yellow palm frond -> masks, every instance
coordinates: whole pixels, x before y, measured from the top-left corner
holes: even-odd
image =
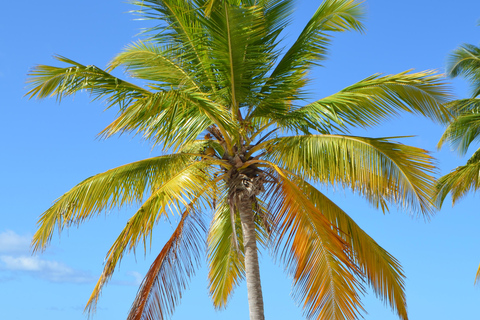
[[[121,110],[134,100],[145,96],[152,93],[148,90],[118,78],[95,66],[91,65],[86,66],[62,56],[54,56],[55,59],[70,65],[71,66],[63,68],[43,65],[36,66],[29,74],[28,82],[32,88],[25,94],[31,98],[36,97],[41,99],[51,96],[56,96],[59,101],[66,96],[72,95],[81,90],[87,90],[95,100],[105,98],[109,106],[118,105]]]
[[[368,283],[373,289],[377,296],[386,301],[391,305],[392,309],[396,311],[401,319],[408,319],[406,307],[405,282],[405,276],[399,262],[389,253],[379,245],[354,222],[353,219],[327,197],[315,188],[304,181],[298,180],[297,184],[316,207],[340,232],[339,234],[350,244],[354,261],[361,269]]]
[[[182,207],[191,207],[190,203],[203,194],[207,196],[211,196],[210,191],[212,188],[208,174],[206,172],[206,165],[201,162],[194,162],[181,170],[172,173],[169,179],[165,179],[161,184],[156,184],[155,189],[149,197],[128,222],[110,249],[107,254],[105,265],[102,273],[87,303],[86,310],[91,311],[95,310],[96,304],[100,293],[103,287],[113,274],[117,265],[120,261],[127,250],[133,250],[142,239],[146,250],[146,245],[148,235],[152,240],[152,232],[153,228],[162,216],[168,216],[168,212],[181,213]]]
[[[456,169],[440,178],[437,183],[437,193],[435,197],[438,206],[442,205],[447,195],[450,193],[451,195],[453,205],[470,191],[474,191],[480,188],[480,149],[478,149],[467,162],[466,165],[457,167]]]
[[[262,148],[266,149],[268,153],[266,157],[289,171],[320,183],[334,185],[339,184],[361,194],[375,205],[387,209],[386,200],[404,207],[417,210],[424,214],[432,212],[434,208],[431,199],[434,192],[434,179],[432,175],[435,171],[432,158],[425,150],[397,143],[387,138],[369,138],[341,135],[308,135],[279,138],[265,142]]]
[[[208,233],[207,242],[207,258],[209,262],[209,273],[208,275],[210,292],[214,306],[219,309],[226,307],[229,298],[233,292],[234,288],[245,278],[245,269],[243,239],[243,234],[241,228],[241,223],[239,214],[235,213],[234,219],[235,231],[235,236],[233,236],[233,230],[230,207],[226,197],[226,191],[221,188],[219,205],[217,207]],[[257,240],[263,247],[267,247],[269,239],[269,231],[272,227],[271,215],[262,201],[258,199],[255,210],[256,216],[255,215],[256,234]],[[238,246],[234,243],[238,240]]]
[[[425,116],[437,121],[444,123],[450,120],[451,116],[447,109],[441,105],[449,98],[449,93],[442,82],[442,76],[431,71],[412,73],[406,72],[384,76],[377,74],[369,77],[343,89],[339,92],[310,104],[292,112],[311,119],[312,122],[322,124],[326,121],[333,120],[335,124],[347,126],[358,126],[365,127],[376,125],[387,118],[396,115],[401,111],[415,113]]]
[[[110,63],[108,70],[112,70],[120,66],[124,66],[130,75],[136,78],[152,81],[152,85],[161,86],[172,86],[178,88],[194,88],[200,90],[195,78],[195,74],[190,71],[187,71],[181,59],[179,59],[179,51],[166,47],[159,47],[147,42],[140,41],[129,46],[122,52],[115,57]]]
[[[35,234],[32,243],[34,250],[44,249],[50,240],[56,226],[60,231],[67,226],[80,223],[104,210],[109,210],[113,208],[143,201],[145,194],[153,192],[158,185],[167,180],[186,167],[195,158],[189,155],[175,154],[147,159],[125,165],[93,176],[84,180],[62,196],[46,211],[42,214],[38,222],[39,228]]]
[[[127,320],[162,320],[167,318],[167,316],[172,314],[182,295],[182,291],[187,288],[188,280],[195,272],[195,268],[199,265],[201,253],[205,244],[204,235],[206,229],[200,215],[196,213],[192,202],[189,207],[185,210],[179,223],[174,232],[161,251],[151,266],[144,279],[140,287],[135,300],[132,306]]]
[[[242,235],[240,224],[237,220],[235,227],[236,237],[239,243],[240,250],[237,251],[232,236],[233,230],[230,215],[230,208],[226,202],[222,200],[216,211],[208,235],[207,242],[208,250],[207,257],[209,261],[209,275],[208,273],[210,293],[213,303],[216,308],[221,308],[225,307],[233,290],[245,277],[245,270]]]
[[[277,233],[275,250],[286,264],[294,279],[294,285],[296,289],[295,296],[302,304],[308,317],[323,320],[355,320],[363,308],[360,301],[360,295],[364,290],[360,281],[360,270],[352,260],[349,245],[338,233],[339,232],[305,195],[301,189],[280,168],[273,166],[278,176],[278,185],[272,193],[275,198],[270,201],[271,212],[274,216]]]
[[[99,135],[107,138],[117,133],[132,132],[141,133],[144,138],[151,140],[155,143],[162,143],[164,149],[168,149],[173,146],[176,150],[185,143],[192,142],[210,126],[217,125],[223,136],[227,145],[231,144],[231,137],[238,134],[238,125],[234,123],[228,110],[221,105],[210,100],[206,94],[189,90],[172,90],[166,91],[160,91],[134,101],[109,125]]]

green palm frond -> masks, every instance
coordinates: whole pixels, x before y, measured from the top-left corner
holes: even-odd
[[[153,192],[163,183],[179,172],[186,169],[194,157],[187,155],[178,154],[151,158],[128,164],[96,175],[86,179],[73,188],[57,200],[48,210],[43,213],[38,222],[39,228],[35,234],[32,243],[34,250],[44,249],[49,242],[55,228],[62,229],[72,224],[78,224],[104,210],[110,210],[115,207],[121,207],[129,204],[142,202],[146,194]]]
[[[200,196],[210,199],[213,198],[209,191],[213,189],[206,171],[206,165],[201,162],[197,163],[193,163],[182,169],[175,172],[170,172],[170,176],[160,183],[155,184],[155,188],[149,197],[129,220],[109,251],[107,255],[103,271],[91,295],[86,307],[89,312],[95,310],[99,295],[103,287],[111,277],[117,265],[121,260],[126,251],[133,250],[143,240],[146,252],[147,236],[152,240],[152,232],[153,228],[161,217],[168,217],[169,212],[180,215],[183,207],[188,208],[194,204]]]
[[[296,182],[309,199],[316,207],[332,224],[332,225],[342,232],[338,233],[348,242],[351,248],[354,261],[360,268],[368,283],[373,289],[377,296],[389,303],[394,311],[396,311],[401,319],[408,319],[406,307],[405,282],[405,276],[399,262],[389,253],[379,245],[354,222],[353,219],[327,197],[315,188],[304,181],[296,181]]]
[[[461,99],[449,102],[447,106],[455,117],[448,125],[438,144],[439,149],[447,142],[462,155],[465,155],[468,149],[473,142],[478,142],[480,134],[480,100],[475,98],[480,94],[480,48],[473,45],[465,44],[458,48],[450,55],[447,67],[448,75],[452,77],[463,76],[470,82],[473,88],[472,99]],[[466,165],[458,167],[451,172],[439,179],[437,183],[437,192],[435,199],[440,207],[449,193],[451,194],[453,204],[464,196],[467,192],[477,190],[480,186],[478,174],[480,167],[480,152],[478,149],[468,161]]]
[[[369,138],[341,135],[311,135],[309,136],[296,136],[273,139],[265,142],[262,147],[268,151],[266,158],[271,160],[280,166],[296,174],[321,183],[334,185],[339,184],[361,194],[376,206],[387,210],[386,201],[419,211],[424,214],[431,213],[434,208],[430,200],[434,191],[434,180],[432,176],[436,167],[432,164],[433,159],[425,150],[393,142],[386,138]]]
[[[233,230],[230,215],[230,208],[224,200],[217,208],[209,232],[207,241],[208,249],[207,255],[209,263],[209,288],[213,303],[216,308],[221,308],[225,307],[234,288],[244,279],[245,275],[244,253],[242,249],[243,247],[243,237],[240,228],[240,223],[236,223],[235,229],[240,250],[237,251],[233,242],[232,234]]]
[[[161,47],[152,43],[139,41],[127,47],[123,52],[119,54],[110,62],[109,69],[112,70],[120,66],[124,66],[130,75],[133,77],[159,83],[158,86],[165,87],[172,86],[178,88],[194,88],[200,91],[198,75],[191,71],[191,66],[185,64],[177,48]]]
[[[36,97],[41,99],[51,96],[56,96],[58,100],[82,90],[87,90],[95,100],[105,98],[109,107],[117,105],[122,109],[129,105],[133,101],[151,93],[147,90],[138,86],[115,77],[97,67],[92,65],[86,66],[64,57],[60,56],[55,56],[56,61],[57,60],[71,65],[64,68],[42,65],[36,66],[28,75],[29,77],[28,82],[32,88],[25,94],[31,98]]]
[[[351,30],[363,31],[363,26],[360,21],[363,17],[363,10],[360,5],[360,1],[352,0],[327,0],[322,3],[307,24],[295,42],[286,52],[278,62],[261,91],[269,95],[256,109],[252,117],[259,113],[265,112],[269,107],[277,101],[297,100],[303,96],[302,87],[307,83],[306,72],[321,61],[326,59],[327,48],[331,40],[330,32],[339,32]]]
[[[472,97],[474,98],[480,95],[480,47],[475,46],[470,44],[464,44],[455,50],[449,57],[447,68],[448,75],[452,77],[462,76],[466,78],[472,85]]]
[[[134,102],[127,108],[108,126],[100,134],[104,137],[109,137],[117,133],[134,132],[141,133],[144,138],[151,140],[156,144],[162,143],[165,150],[171,147],[178,148],[183,144],[192,142],[210,126],[217,125],[229,145],[231,137],[238,134],[238,125],[234,123],[228,110],[222,106],[212,101],[204,93],[187,90],[173,90],[161,91]]]
[[[245,278],[245,270],[243,238],[239,213],[235,214],[235,237],[233,237],[233,232],[230,207],[225,196],[225,189],[221,198],[220,203],[216,209],[208,235],[207,242],[207,258],[209,262],[209,283],[210,293],[214,306],[219,309],[226,307],[228,300],[236,286]],[[270,214],[267,209],[267,205],[258,199],[258,203],[255,209],[255,214],[256,234],[257,240],[263,247],[267,247],[270,240],[269,235],[271,231],[273,222]],[[238,240],[238,250],[234,242]]]
[[[197,76],[203,85],[215,91],[216,85],[209,59],[208,46],[205,46],[205,35],[202,23],[203,17],[201,5],[203,1],[167,0],[158,1],[154,0],[133,1],[133,3],[139,7],[139,12],[144,18],[159,21],[163,21],[164,23],[150,29],[147,29],[146,33],[150,34],[150,40],[156,43],[164,44],[167,43],[180,50],[182,59],[186,63],[192,68],[195,68]]]
[[[453,205],[470,191],[475,191],[480,188],[480,149],[478,149],[467,162],[466,165],[457,167],[456,169],[440,178],[437,183],[437,193],[435,198],[439,207],[442,205],[447,195],[450,193],[452,198],[452,205]]]
[[[438,144],[438,147],[441,147],[444,143],[448,141],[461,155],[465,155],[471,143],[480,139],[480,112],[463,112],[458,116],[449,124],[441,138]]]
[[[394,75],[383,76],[376,74],[344,89],[337,93],[287,113],[285,120],[281,121],[282,125],[296,126],[289,121],[289,117],[294,121],[299,118],[312,123],[311,129],[321,131],[325,126],[338,127],[344,130],[350,126],[367,127],[377,125],[383,120],[398,115],[399,111],[416,113],[443,123],[447,122],[451,117],[447,109],[441,105],[449,95],[446,91],[439,75],[428,72],[409,73],[405,72]]]
[[[206,229],[200,215],[196,213],[194,207],[188,207],[184,212],[180,221],[176,229],[155,260],[147,273],[140,287],[135,300],[132,306],[127,320],[162,320],[167,318],[167,316],[172,314],[182,295],[182,291],[186,289],[189,279],[194,273],[196,268],[200,263],[200,257],[205,244],[205,240],[204,236]]]
[[[308,198],[291,178],[278,167],[273,166],[277,172],[279,181],[278,186],[274,193],[275,197],[270,203],[272,213],[275,217],[275,223],[277,227],[276,252],[286,264],[288,269],[294,278],[295,298],[302,304],[308,318],[312,318],[324,320],[355,320],[363,308],[360,301],[359,293],[364,291],[359,279],[360,271],[356,265],[351,261],[347,243],[338,235],[337,231]]]
[[[266,72],[264,61],[268,60],[268,53],[265,52],[264,46],[260,41],[266,33],[262,12],[258,7],[247,7],[231,6],[225,0],[222,5],[218,6],[211,14],[211,18],[204,21],[212,38],[210,44],[212,51],[210,54],[212,58],[212,63],[217,75],[217,82],[227,98],[226,103],[231,106],[233,115],[237,116],[241,101],[245,101],[245,98],[252,93],[252,88],[256,79],[263,81],[263,77],[259,77],[254,73],[259,72]]]
[[[324,0],[307,24],[295,42],[287,51],[276,67],[271,76],[272,79],[281,78],[288,74],[299,72],[302,73],[316,63],[325,59],[325,57],[330,40],[330,36],[326,32],[342,32],[350,30],[363,31],[363,26],[360,20],[363,18],[364,13],[359,1],[353,0],[333,0],[329,1]]]
[[[462,114],[465,113],[476,113],[480,112],[480,99],[471,98],[469,99],[461,99],[450,101],[449,102],[444,104],[445,106],[448,110],[453,116],[457,116]]]

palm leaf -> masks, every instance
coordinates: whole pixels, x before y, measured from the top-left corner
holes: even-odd
[[[192,68],[195,68],[195,72],[199,78],[199,82],[208,87],[210,91],[215,91],[216,85],[209,60],[208,51],[208,47],[204,45],[206,39],[202,22],[202,8],[196,5],[199,1],[171,0],[164,0],[160,1],[152,0],[132,1],[140,8],[139,12],[144,18],[159,21],[163,21],[166,23],[146,30],[151,36],[152,41],[158,43],[167,43],[171,44],[177,49],[181,51],[182,60]]]
[[[276,198],[271,201],[271,211],[275,218],[275,224],[278,231],[275,250],[286,264],[294,279],[294,285],[296,289],[294,296],[304,307],[307,317],[325,320],[357,319],[359,312],[363,310],[359,294],[364,291],[359,279],[360,271],[350,258],[349,248],[346,242],[338,235],[337,231],[300,189],[280,168],[273,166],[277,172],[279,181],[278,186],[272,194]]]
[[[300,89],[307,83],[306,74],[310,68],[326,58],[327,49],[331,39],[330,32],[341,32],[351,30],[362,31],[363,27],[360,21],[363,15],[363,11],[359,1],[353,0],[325,0],[319,7],[307,24],[295,42],[286,52],[276,65],[269,77],[261,91],[268,95],[264,101],[256,109],[252,117],[269,109],[271,104],[279,104],[279,101],[297,100],[303,97],[303,93]]]
[[[464,77],[471,82],[472,88],[473,89],[472,96],[474,98],[480,95],[480,48],[476,46],[469,44],[464,44],[454,51],[449,57],[447,68],[448,75],[451,77],[463,76]]]
[[[435,199],[439,207],[442,205],[447,195],[450,193],[452,198],[452,205],[464,196],[470,191],[474,191],[480,188],[480,179],[479,175],[480,169],[480,149],[478,149],[467,162],[466,165],[458,167],[448,174],[440,178],[437,183],[437,193]]]
[[[117,133],[130,132],[135,131],[142,134],[144,138],[151,140],[156,144],[162,142],[164,150],[173,147],[177,150],[183,144],[192,142],[210,126],[217,125],[229,145],[231,137],[238,134],[238,127],[232,120],[228,110],[209,99],[205,94],[189,90],[173,90],[161,91],[134,102],[127,108],[108,126],[100,134],[104,137],[109,137]]]
[[[226,191],[223,186],[220,190],[220,199],[218,207],[216,209],[208,235],[207,242],[207,258],[209,262],[209,273],[208,275],[210,292],[214,306],[218,309],[225,308],[227,304],[228,300],[236,286],[245,278],[245,269],[243,239],[243,233],[241,227],[240,215],[237,212],[234,217],[234,222],[232,225],[231,216],[231,209],[228,203],[226,195]],[[271,215],[268,211],[265,204],[261,200],[257,200],[257,205],[255,209],[255,222],[257,242],[264,247],[268,246],[270,232],[272,228],[272,220]],[[233,242],[238,241],[238,246]],[[236,228],[233,232],[233,224]]]
[[[312,129],[322,132],[325,126],[338,127],[344,130],[350,126],[368,127],[378,124],[389,117],[398,115],[399,111],[415,113],[422,115],[443,123],[447,122],[451,116],[447,109],[442,106],[448,96],[440,77],[432,72],[409,73],[405,72],[394,75],[383,76],[376,74],[344,89],[337,93],[292,111],[279,119],[282,125],[294,126],[297,118],[304,119],[302,123],[308,121],[313,124]]]
[[[140,287],[127,319],[130,320],[154,320],[163,319],[172,314],[175,307],[179,302],[182,296],[182,291],[188,286],[188,280],[194,273],[196,268],[200,262],[200,257],[204,244],[204,239],[205,227],[199,215],[195,213],[193,207],[191,206],[185,210],[179,223],[176,229],[155,260],[147,273]]]
[[[160,83],[164,86],[195,88],[199,91],[201,90],[197,83],[196,74],[192,71],[190,66],[185,65],[185,61],[180,59],[181,55],[176,48],[164,47],[160,47],[152,43],[139,41],[127,47],[123,52],[119,54],[110,62],[109,69],[112,70],[120,66],[124,66],[131,76],[137,78]]]
[[[342,32],[350,30],[362,31],[363,27],[360,21],[363,17],[364,13],[359,1],[351,0],[327,0],[322,3],[307,24],[293,45],[287,51],[276,67],[271,76],[272,79],[294,72],[300,67],[301,72],[313,64],[324,59],[330,39],[325,32]]]
[[[452,120],[447,127],[438,144],[438,148],[441,148],[445,142],[449,142],[461,155],[465,155],[472,142],[478,141],[480,134],[480,99],[464,99],[450,102],[448,106],[452,113],[456,115],[455,119]]]
[[[109,107],[117,105],[122,109],[135,100],[150,94],[149,91],[138,86],[115,77],[93,65],[86,66],[61,56],[55,56],[55,59],[71,65],[71,66],[64,68],[42,65],[37,66],[28,74],[29,78],[28,82],[31,88],[26,94],[27,96],[41,98],[45,98],[49,96],[57,96],[58,101],[67,96],[72,95],[81,90],[86,90],[93,96],[94,100],[105,98]]]
[[[401,319],[408,319],[406,307],[405,284],[405,276],[399,262],[389,253],[379,245],[367,234],[340,208],[327,197],[315,188],[304,181],[296,182],[308,198],[316,207],[337,229],[341,231],[339,234],[347,241],[352,249],[352,253],[355,263],[360,267],[362,272],[378,297],[388,302],[391,306],[398,314]]]
[[[205,193],[209,196],[209,192],[212,188],[209,177],[206,171],[207,164],[200,162],[191,164],[185,168],[176,172],[171,173],[170,179],[166,179],[160,184],[156,184],[155,189],[150,196],[137,211],[124,228],[107,254],[105,265],[102,273],[88,301],[86,308],[89,312],[94,311],[98,300],[99,295],[103,287],[111,277],[117,265],[121,260],[126,251],[134,249],[142,239],[146,250],[147,239],[148,235],[152,241],[152,231],[161,216],[168,217],[168,212],[176,213],[180,214],[182,206],[188,208],[193,200]]]
[[[479,267],[477,270],[475,282],[476,285],[479,280],[480,282],[480,264]]]
[[[208,44],[211,49],[210,56],[210,62],[215,70],[217,84],[220,90],[218,94],[224,96],[225,104],[230,107],[233,115],[241,119],[239,112],[241,102],[248,103],[249,99],[258,100],[252,97],[264,81],[263,75],[270,69],[273,58],[270,52],[270,42],[265,39],[269,37],[265,21],[265,16],[261,6],[246,6],[230,5],[227,1],[223,1],[221,5],[217,5],[212,11],[209,18],[204,21],[206,31],[211,38]]]
[[[339,184],[359,193],[376,206],[380,206],[385,210],[387,201],[397,204],[405,208],[410,208],[425,214],[431,213],[434,208],[431,199],[434,192],[434,179],[432,175],[435,171],[435,167],[432,163],[433,159],[425,150],[393,142],[387,138],[369,138],[340,135],[312,135],[308,136],[296,136],[272,139],[256,147],[266,149],[268,153],[266,157],[286,169],[296,174],[321,183],[334,185]]]
[[[129,204],[142,202],[146,193],[154,191],[160,184],[187,167],[193,156],[177,154],[146,159],[109,170],[86,179],[77,185],[61,197],[46,211],[42,214],[38,222],[39,228],[35,234],[32,243],[34,250],[44,249],[51,239],[55,226],[61,231],[66,226],[80,223],[104,210],[108,211],[115,207],[121,207]]]
[[[207,240],[209,268],[209,273],[208,275],[210,292],[214,306],[217,308],[221,308],[225,307],[233,290],[245,277],[245,271],[244,254],[243,250],[237,251],[233,242],[232,235],[233,231],[232,224],[230,220],[230,208],[226,202],[222,200],[216,211],[209,231]],[[239,248],[243,248],[242,234],[238,220],[235,226],[235,230],[239,244]]]

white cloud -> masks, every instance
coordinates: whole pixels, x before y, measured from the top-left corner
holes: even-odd
[[[0,253],[22,253],[29,252],[30,248],[31,236],[21,236],[10,230],[6,230],[0,234]]]
[[[95,280],[92,276],[85,272],[72,269],[72,268],[60,262],[54,261],[44,260],[37,257],[25,256],[10,256],[4,255],[0,257],[0,261],[3,262],[3,268],[15,272],[27,273],[33,276],[39,277],[47,280],[53,282],[85,283],[94,281]]]
[[[5,256],[0,256],[0,260],[4,263],[5,267],[10,270],[23,271],[40,271],[44,267],[49,267],[52,266],[48,264],[47,261],[42,261],[35,257],[27,257],[23,256],[19,257]]]

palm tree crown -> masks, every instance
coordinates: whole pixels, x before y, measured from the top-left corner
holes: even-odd
[[[225,307],[234,287],[246,278],[251,319],[264,319],[257,255],[258,245],[268,248],[285,263],[294,280],[294,296],[304,306],[306,317],[317,319],[356,319],[363,309],[359,298],[367,282],[379,297],[389,303],[402,319],[407,319],[403,272],[397,260],[375,242],[339,207],[313,185],[340,185],[359,193],[375,206],[387,210],[391,203],[425,214],[434,210],[430,198],[434,190],[432,159],[424,150],[400,144],[388,138],[370,138],[348,135],[350,128],[373,126],[401,111],[417,113],[438,121],[447,121],[449,113],[440,105],[448,95],[438,76],[432,72],[404,73],[386,76],[377,74],[360,81],[332,95],[307,104],[305,92],[309,70],[323,61],[333,33],[353,30],[362,31],[363,8],[357,0],[325,0],[290,47],[284,50],[280,35],[289,22],[294,0],[145,0],[137,2],[146,17],[160,21],[160,25],[150,30],[148,38],[131,45],[113,59],[106,70],[81,64],[57,55],[66,67],[36,66],[30,74],[30,97],[44,98],[53,95],[60,99],[82,89],[120,110],[118,117],[100,133],[104,137],[125,132],[137,133],[164,149],[163,155],[125,165],[88,178],[63,195],[41,216],[34,240],[35,250],[43,249],[51,239],[54,230],[80,223],[101,211],[134,203],[140,205],[107,254],[104,270],[86,307],[93,311],[103,285],[108,281],[125,252],[147,242],[160,218],[178,214],[180,219],[175,231],[151,266],[139,290],[128,319],[162,319],[171,314],[199,260],[206,241],[211,297],[216,308]],[[109,72],[121,66],[138,84],[119,79]],[[210,210],[214,213],[210,224],[206,220]]]
[[[480,134],[480,47],[468,44],[464,44],[458,48],[450,55],[447,70],[449,77],[463,76],[471,83],[472,89],[472,94],[471,98],[455,100],[448,103],[447,107],[454,116],[452,120],[448,125],[438,144],[439,149],[444,143],[450,143],[461,155],[465,155],[468,149],[473,142],[478,142]],[[451,196],[453,205],[470,191],[474,191],[480,188],[480,149],[477,149],[470,158],[465,165],[456,168],[438,180],[437,187],[436,202],[440,208],[449,193]],[[480,281],[480,265],[476,277],[476,281]]]

